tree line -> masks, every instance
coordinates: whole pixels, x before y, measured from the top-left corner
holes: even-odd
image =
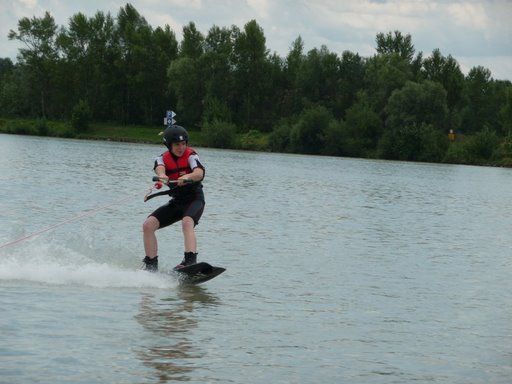
[[[376,34],[376,55],[366,58],[348,50],[338,54],[323,46],[305,52],[302,37],[293,41],[286,57],[268,51],[263,30],[254,19],[241,28],[212,26],[204,36],[192,22],[183,27],[183,37],[180,43],[169,26],[153,28],[131,4],[125,4],[115,17],[100,11],[90,18],[79,12],[70,18],[67,26],[57,26],[53,17],[47,12],[44,17],[20,18],[17,30],[10,30],[9,38],[23,42],[15,64],[8,58],[0,59],[0,116],[27,117],[76,121],[76,127],[86,128],[87,121],[153,125],[161,124],[165,111],[173,107],[180,123],[189,129],[202,131],[209,145],[221,147],[233,147],[237,137],[241,137],[247,147],[302,153],[409,160],[479,163],[495,160],[512,163],[512,85],[510,81],[495,80],[488,69],[477,65],[464,76],[456,59],[435,49],[427,58],[415,50],[411,36],[398,31]],[[447,137],[450,131],[455,132],[452,144]]]

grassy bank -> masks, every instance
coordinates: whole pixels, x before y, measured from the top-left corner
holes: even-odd
[[[83,139],[100,140],[107,140],[128,142],[151,143],[158,144],[162,142],[162,137],[158,134],[163,130],[163,126],[156,127],[140,126],[123,126],[105,123],[91,123],[88,129],[84,132],[77,132],[72,128],[68,122],[27,119],[10,119],[0,118],[0,133],[43,136]],[[195,132],[190,132],[191,142],[198,146],[204,146],[204,144],[201,132]]]
[[[106,123],[91,123],[86,131],[82,132],[77,132],[68,122],[30,119],[16,119],[0,118],[0,133],[56,137],[69,138],[99,140],[105,140],[140,143],[151,143],[158,144],[162,143],[162,139],[159,134],[164,128],[164,126],[141,126],[133,125],[125,126]],[[219,146],[224,148],[260,151],[268,151],[268,134],[264,134],[254,131],[250,131],[243,134],[235,134],[229,146]],[[193,146],[204,147],[217,147],[217,145],[209,145],[211,143],[203,132],[189,130],[190,140]]]
[[[98,140],[161,144],[163,140],[159,134],[164,128],[163,126],[125,126],[106,123],[91,123],[86,131],[78,132],[71,126],[69,122],[32,119],[18,119],[0,118],[0,133]],[[498,139],[493,133],[485,132],[465,137],[463,141],[451,143],[442,162],[447,163],[507,167],[512,167],[512,137]],[[233,127],[230,132],[224,131],[222,126],[217,126],[212,129],[207,129],[203,132],[197,131],[189,131],[191,145],[199,147],[210,147],[236,149],[256,151],[269,151],[269,135],[253,130],[242,134],[236,133]],[[226,135],[230,138],[229,142],[217,139],[220,137],[225,139]]]
[[[80,139],[103,140],[124,141],[138,143],[152,143],[157,144],[162,142],[162,138],[157,134],[162,131],[163,127],[135,126],[137,125],[124,126],[105,123],[92,123],[85,132],[77,132],[72,128],[68,122],[43,120],[25,119],[0,119],[0,132],[23,135],[60,137]],[[203,142],[201,132],[190,132],[191,140],[196,145],[201,146]]]

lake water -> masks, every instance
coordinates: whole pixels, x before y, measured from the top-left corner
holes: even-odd
[[[153,161],[163,146],[0,135],[0,383],[164,383],[182,381],[193,383],[508,383],[512,382],[512,169],[377,161],[340,158],[198,149],[206,168],[205,190],[207,205],[197,231],[200,260],[228,268],[225,273],[203,285],[185,287],[163,274],[155,275],[139,270],[143,256],[141,225],[148,213],[166,201],[162,197],[143,203],[143,197],[151,183]],[[182,257],[181,226],[176,225],[158,232],[161,268],[169,271]]]

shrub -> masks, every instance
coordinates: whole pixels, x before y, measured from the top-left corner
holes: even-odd
[[[344,149],[346,155],[358,157],[361,156],[368,156],[369,153],[375,151],[378,141],[382,134],[382,123],[380,118],[369,103],[368,96],[363,92],[359,92],[357,101],[349,108],[346,111],[345,119],[347,131],[347,142]]]
[[[236,126],[233,124],[228,122],[217,120],[216,119],[211,122],[204,122],[202,128],[205,143],[207,146],[221,148],[233,148],[235,142],[236,132]]]
[[[440,131],[436,129],[431,125],[422,125],[419,136],[420,140],[420,151],[415,159],[419,161],[430,162],[438,162],[442,161],[448,147],[449,143],[445,134]]]
[[[81,133],[87,131],[91,117],[91,111],[87,102],[81,99],[74,107],[72,111],[71,121],[71,125],[77,133]]]
[[[470,156],[469,160],[473,163],[478,163],[492,159],[495,150],[498,148],[499,140],[495,132],[490,130],[486,128],[473,136],[469,138],[465,144],[467,149],[468,155]]]
[[[208,97],[205,102],[203,114],[203,121],[209,122],[213,122],[214,120],[225,121],[231,121],[231,114],[229,108],[226,103],[221,101],[214,97]]]
[[[449,147],[443,161],[449,163],[472,164],[483,164],[488,163],[498,158],[502,158],[502,163],[507,163],[507,158],[510,148],[508,145],[506,139],[500,146],[499,139],[495,132],[485,129],[472,136],[467,136],[463,142],[452,143]]]
[[[450,144],[448,148],[444,157],[443,162],[447,163],[460,164],[468,164],[468,157],[467,150],[463,142],[455,142]]]
[[[495,154],[498,159],[498,164],[502,166],[511,167],[512,165],[512,137],[509,136],[502,140],[502,141],[499,145],[495,153]]]
[[[314,106],[304,111],[301,116],[297,124],[294,125],[291,131],[290,138],[291,149],[299,153],[312,154],[319,154],[324,145],[324,139],[325,131],[333,119],[331,114],[324,106]]]
[[[275,126],[273,131],[270,134],[268,140],[269,147],[271,151],[280,152],[290,152],[290,138],[291,126],[288,122],[283,120]]]
[[[68,138],[72,138],[77,137],[76,131],[73,127],[68,124],[66,124],[56,135],[57,137]]]
[[[46,119],[42,118],[44,119],[41,119],[37,120],[36,125],[36,127],[38,135],[43,136],[48,136],[49,130]]]
[[[417,161],[436,162],[442,159],[446,151],[448,143],[446,136],[429,124],[422,123],[421,125],[412,124],[406,125],[386,131],[379,143],[379,150],[382,157],[388,159]]]
[[[346,125],[344,121],[338,121],[333,118],[324,131],[324,135],[323,139],[325,143],[321,153],[325,155],[338,156],[347,154],[347,148],[349,145],[349,140],[348,133]]]
[[[259,131],[255,130],[250,130],[250,131],[242,135],[240,139],[239,145],[240,149],[249,150],[261,151],[265,151],[269,149],[269,144],[268,137]]]
[[[6,132],[15,134],[24,135],[33,135],[37,134],[36,130],[34,126],[30,121],[26,120],[11,120],[6,124],[5,129],[6,127]]]

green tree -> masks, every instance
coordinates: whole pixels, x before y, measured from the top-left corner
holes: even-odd
[[[44,17],[40,18],[34,17],[30,19],[25,17],[18,21],[18,31],[10,30],[8,36],[10,40],[18,40],[25,44],[26,48],[20,48],[18,57],[21,65],[25,65],[28,70],[24,73],[31,78],[28,80],[32,83],[31,94],[26,95],[34,105],[39,105],[39,108],[34,109],[35,114],[45,117],[52,111],[47,109],[51,104],[50,98],[54,87],[55,72],[59,54],[56,42],[57,34],[57,26],[53,17],[47,11]]]
[[[414,57],[415,49],[412,43],[411,35],[408,34],[404,36],[400,31],[394,31],[394,33],[390,32],[386,34],[382,33],[378,33],[376,37],[377,47],[376,49],[378,54],[385,55],[391,55],[396,54],[402,59],[409,63],[412,63]]]
[[[301,65],[298,78],[299,87],[303,98],[307,100],[309,105],[318,104],[323,105],[333,112],[337,110],[336,106],[339,102],[340,92],[339,82],[340,74],[340,61],[336,54],[329,52],[326,46],[322,46],[320,50],[315,48],[309,51]]]
[[[504,99],[502,105],[500,109],[499,116],[501,124],[501,132],[508,137],[512,137],[512,85],[509,85],[506,89]]]
[[[414,121],[385,132],[379,143],[380,157],[387,159],[417,161],[438,162],[442,160],[448,146],[448,142],[445,135],[436,128],[429,124],[422,123],[418,125]]]
[[[176,109],[181,123],[189,127],[199,127],[201,123],[205,98],[205,82],[203,76],[201,65],[201,57],[203,51],[204,37],[195,27],[195,23],[190,23],[183,27],[183,40],[180,45],[179,50],[179,58],[171,62],[167,72],[169,83],[168,82],[169,90],[176,95]]]
[[[209,30],[204,43],[204,52],[200,59],[201,76],[204,80],[205,95],[204,97],[205,109],[212,99],[214,104],[221,100],[225,108],[231,109],[234,103],[233,97],[234,79],[232,59],[234,46],[233,45],[234,37],[237,33],[238,29],[234,27],[230,29],[225,28],[221,28],[214,26]],[[231,121],[231,113],[229,113],[229,121]]]
[[[237,125],[246,131],[252,128],[257,128],[264,131],[270,130],[271,126],[271,121],[267,118],[268,112],[264,107],[266,98],[271,94],[272,86],[270,79],[269,80],[270,71],[268,59],[268,51],[266,47],[266,39],[262,29],[255,20],[252,20],[245,25],[243,30],[235,38],[233,56],[233,61],[234,67],[236,104],[234,106],[234,110],[238,112],[236,117]]]
[[[201,121],[203,109],[203,83],[199,66],[197,60],[187,57],[182,57],[171,62],[168,70],[169,88],[176,96],[177,103],[176,108],[179,118],[179,122],[189,127],[194,127],[199,125]]]
[[[28,97],[32,91],[32,85],[30,81],[32,74],[27,66],[17,64],[19,65],[14,66],[11,72],[8,71],[4,73],[0,82],[0,114],[4,116],[28,117],[32,117],[35,115],[34,106],[31,99]]]
[[[11,59],[9,58],[0,58],[0,83],[4,78],[6,76],[12,74],[12,73],[14,69],[14,64],[13,64]]]
[[[196,28],[195,23],[191,22],[183,27],[183,39],[180,45],[180,57],[186,57],[194,59],[199,59],[203,53],[204,36]]]
[[[491,73],[488,69],[481,66],[471,68],[466,78],[464,91],[464,95],[466,98],[466,105],[463,110],[463,115],[462,128],[465,133],[475,133],[484,129],[484,128],[488,123],[488,115],[487,111],[489,110],[488,97],[491,86]]]
[[[385,120],[385,107],[393,91],[402,88],[407,81],[413,81],[419,77],[421,62],[421,53],[417,55],[416,60],[414,57],[415,50],[410,35],[403,35],[398,30],[393,33],[389,32],[387,34],[379,33],[376,38],[377,45],[376,49],[378,54],[368,59],[366,63],[365,82],[365,89],[370,97],[372,106]]]
[[[283,108],[282,102],[287,92],[287,83],[284,71],[285,66],[285,62],[277,53],[273,53],[268,59],[267,65],[268,67],[268,75],[266,79],[265,89],[267,93],[262,102],[261,109],[263,114],[261,131],[271,131],[274,124],[278,120],[283,116],[282,110]]]
[[[447,115],[446,92],[442,86],[438,83],[427,80],[421,83],[408,82],[402,89],[395,91],[389,99],[386,109],[388,117],[386,121],[386,130],[379,144],[380,152],[383,157],[393,159],[427,161],[441,161],[447,146],[446,127]]]
[[[126,124],[132,122],[136,122],[140,121],[143,114],[141,103],[143,96],[145,69],[150,69],[143,66],[148,57],[147,50],[147,45],[151,32],[151,28],[147,22],[131,4],[126,4],[126,6],[121,8],[118,12],[116,34],[118,38],[120,53],[120,58],[116,63],[119,76],[116,80],[120,91],[116,100],[115,113],[116,119]]]
[[[372,108],[385,118],[384,109],[392,92],[403,87],[407,81],[413,80],[413,74],[410,65],[396,54],[389,55],[377,55],[367,60],[365,75],[365,84],[364,88],[368,95]]]
[[[163,28],[159,27],[154,30],[151,37],[151,44],[148,58],[145,63],[146,82],[148,90],[145,103],[146,107],[145,109],[146,121],[155,124],[160,123],[163,111],[167,110],[172,106],[176,105],[176,99],[174,94],[168,91],[167,82],[167,73],[170,63],[178,58],[178,43],[175,34],[167,24]]]
[[[119,11],[115,33],[117,42],[116,47],[118,54],[115,60],[115,72],[110,74],[109,83],[110,90],[114,97],[114,115],[116,119],[126,123],[142,122],[148,124],[155,124],[161,121],[162,113],[175,101],[172,94],[168,92],[166,86],[167,70],[170,62],[178,57],[178,44],[174,33],[167,24],[164,28],[159,27],[154,30],[132,5],[128,4]]]
[[[382,122],[378,115],[373,109],[366,93],[362,91],[358,93],[357,100],[346,112],[347,139],[343,151],[345,155],[360,157],[373,157],[372,153],[376,150],[378,142],[382,134]]]
[[[91,48],[94,31],[87,17],[83,13],[79,13],[72,16],[69,20],[68,28],[62,28],[57,39],[57,43],[63,54],[63,58],[59,71],[59,103],[65,106],[65,110],[71,110],[78,100],[88,100],[93,98],[93,89],[95,81],[94,76],[94,61],[93,50],[89,49]]]
[[[435,49],[430,57],[426,58],[423,62],[423,69],[424,79],[438,82],[443,85],[443,86],[447,92],[447,103],[449,108],[452,109],[458,106],[462,100],[462,93],[464,80],[464,76],[461,71],[458,62],[450,55],[444,58],[439,49]]]
[[[68,100],[73,105],[81,99],[85,99],[90,106],[92,118],[98,120],[114,120],[114,109],[121,109],[116,106],[122,103],[122,88],[120,79],[124,77],[120,73],[121,51],[115,21],[111,15],[98,12],[93,17],[88,19],[87,51],[83,61],[79,61],[65,55],[65,61],[69,69],[66,77],[78,76],[76,81],[80,82],[87,81],[87,85],[80,88],[85,89],[86,94],[76,94]],[[90,77],[86,81],[81,77],[85,72]],[[76,66],[85,64],[89,69],[85,70]],[[74,44],[74,40],[72,39],[67,43]],[[63,33],[67,33],[64,28]]]
[[[420,84],[412,82],[407,82],[403,88],[394,92],[389,99],[386,109],[388,117],[386,121],[386,129],[393,129],[398,128],[404,125],[412,125],[419,126],[423,124],[431,125],[435,128],[442,132],[446,132],[447,112],[446,92],[442,86],[438,83],[427,80]]]
[[[335,114],[337,117],[344,116],[348,108],[349,108],[355,103],[358,93],[363,89],[364,85],[365,65],[364,61],[360,56],[349,51],[344,51],[341,58],[339,78],[338,83],[339,103],[337,113]]]
[[[462,106],[462,93],[464,85],[464,76],[457,61],[450,55],[446,58],[440,53],[439,49],[435,49],[430,57],[424,60],[423,67],[424,78],[428,80],[439,82],[447,92],[447,105],[449,112],[449,128],[455,130],[459,129],[460,123],[460,110]]]
[[[507,120],[503,120],[504,114],[507,110],[506,106],[509,99],[507,95],[511,86],[510,81],[491,80],[488,94],[485,95],[486,101],[484,127],[495,131],[498,135],[505,136],[508,134],[508,129],[502,124]]]
[[[304,52],[304,42],[300,36],[293,42],[289,52],[284,61],[282,72],[284,84],[283,91],[281,95],[281,100],[278,101],[279,115],[282,118],[289,117],[300,113],[302,109],[302,98],[299,86],[299,73],[305,57]]]
[[[13,85],[13,81],[14,65],[10,58],[0,58],[0,114],[7,115],[13,114],[12,107],[8,106],[8,99],[10,96],[9,88]]]
[[[324,148],[325,140],[325,133],[333,120],[332,114],[323,106],[315,106],[305,110],[301,115],[297,123],[293,127],[290,133],[290,144],[291,148],[294,152],[310,154],[320,154]]]

